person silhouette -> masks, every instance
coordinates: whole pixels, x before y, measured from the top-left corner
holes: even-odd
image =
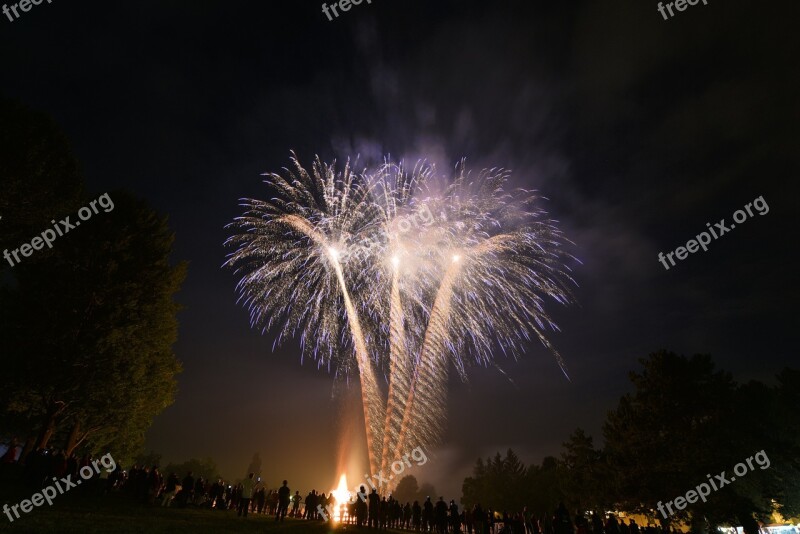
[[[380,501],[380,497],[375,489],[373,489],[368,498],[369,502],[368,513],[368,526],[371,528],[377,528],[379,524]]]
[[[287,484],[288,484],[287,480],[283,480],[282,487],[278,491],[278,509],[276,515],[276,521],[280,521],[282,522],[287,512],[291,494],[290,489]]]
[[[240,485],[241,487],[241,494],[239,498],[238,509],[237,515],[246,518],[248,513],[249,504],[252,497],[255,483],[254,480],[254,473],[251,472]]]

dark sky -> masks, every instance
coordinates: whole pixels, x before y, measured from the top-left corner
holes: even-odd
[[[249,329],[248,312],[236,303],[234,275],[223,268],[225,225],[239,213],[238,198],[266,196],[259,174],[286,166],[292,149],[304,160],[360,155],[368,163],[387,154],[412,161],[426,156],[445,171],[465,156],[470,167],[501,166],[513,169],[515,185],[538,189],[550,199],[546,207],[575,243],[578,306],[553,310],[562,331],[551,338],[567,361],[572,381],[566,381],[549,352],[534,344],[518,363],[499,354],[496,361],[514,382],[495,369],[473,368],[468,384],[452,383],[446,441],[414,475],[454,498],[476,458],[512,447],[529,463],[557,452],[572,430],[581,425],[597,438],[606,412],[629,387],[627,372],[638,368],[637,359],[663,347],[684,354],[709,353],[738,380],[770,380],[784,365],[798,365],[797,246],[799,119],[797,3],[707,0],[664,21],[653,1],[512,1],[372,0],[328,22],[318,0],[195,2],[53,2],[35,6],[14,23],[0,17],[0,91],[53,116],[70,137],[92,193],[127,188],[167,215],[176,234],[175,258],[190,261],[188,278],[181,293],[180,334],[175,350],[183,365],[176,402],[154,421],[146,445],[171,460],[211,456],[226,477],[242,477],[254,452],[260,452],[270,484],[289,477],[293,489],[329,489],[337,477],[337,457],[359,457],[362,449],[338,450],[346,420],[359,410],[334,393],[332,376],[308,361],[302,366],[296,342],[272,351],[272,337]],[[657,261],[658,251],[669,252],[761,195],[770,211],[753,217],[668,271]],[[350,462],[351,475],[365,472],[362,464]]]

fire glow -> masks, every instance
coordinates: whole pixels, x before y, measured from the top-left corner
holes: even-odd
[[[346,474],[343,473],[340,478],[337,489],[330,492],[334,496],[335,502],[335,508],[333,511],[333,520],[337,522],[342,519],[342,510],[346,507],[350,500],[350,493],[347,487],[347,481]]]

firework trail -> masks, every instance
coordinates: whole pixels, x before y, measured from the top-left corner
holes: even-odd
[[[488,365],[497,349],[517,355],[522,351],[521,341],[530,339],[531,331],[552,352],[566,375],[566,367],[561,357],[548,341],[544,330],[557,328],[544,309],[544,296],[565,304],[572,300],[566,283],[571,281],[564,263],[572,257],[563,250],[568,242],[537,204],[540,198],[528,191],[505,192],[503,188],[508,179],[508,173],[502,169],[484,171],[472,182],[462,162],[444,196],[450,212],[448,230],[439,234],[447,237],[433,261],[440,268],[429,270],[437,274],[422,284],[431,294],[432,306],[414,367],[414,374],[404,406],[397,456],[416,446],[429,447],[437,441],[444,422],[448,363],[452,362],[462,378],[466,378],[466,367],[472,363]]]
[[[403,270],[409,258],[408,248],[420,250],[419,244],[411,245],[405,242],[400,223],[420,208],[414,201],[414,194],[424,189],[435,168],[420,162],[409,174],[402,164],[385,163],[372,180],[381,192],[377,197],[382,210],[386,240],[377,242],[384,246],[373,249],[374,263],[387,266],[389,285],[389,367],[387,403],[383,431],[383,445],[381,451],[381,472],[387,472],[401,434],[402,415],[405,408],[405,400],[410,387],[412,368],[406,332],[406,314],[401,297],[401,286],[403,278]],[[387,257],[390,265],[386,264]]]
[[[352,352],[345,342],[348,338],[354,348],[359,375],[371,470],[377,472],[379,457],[373,445],[382,441],[383,406],[360,316],[351,296],[347,277],[342,268],[340,249],[350,236],[366,231],[375,220],[376,214],[370,192],[363,178],[353,173],[348,163],[339,175],[333,166],[315,160],[311,172],[304,169],[293,154],[294,171],[284,169],[286,176],[270,173],[264,181],[276,196],[268,202],[243,198],[244,216],[236,218],[229,226],[240,232],[226,240],[226,245],[238,247],[225,262],[243,276],[237,286],[240,298],[250,310],[251,324],[265,331],[282,321],[276,344],[299,332],[303,353],[328,366]]]
[[[434,184],[435,168],[422,163],[410,170],[388,161],[374,173],[353,174],[348,163],[342,173],[316,159],[310,174],[293,158],[295,172],[287,171],[287,178],[271,174],[265,182],[277,195],[269,202],[246,200],[247,213],[230,225],[240,231],[226,242],[239,248],[226,261],[243,276],[237,287],[251,314],[251,322],[266,330],[282,322],[277,342],[298,332],[303,350],[322,365],[348,371],[354,358],[360,380],[371,472],[386,472],[390,461],[416,447],[430,448],[439,441],[445,418],[448,373],[451,363],[463,380],[468,366],[492,364],[497,350],[518,357],[526,342],[536,337],[553,353],[566,376],[566,365],[547,339],[546,331],[558,329],[544,309],[547,297],[565,305],[571,302],[567,261],[575,259],[564,251],[569,242],[539,206],[541,198],[526,190],[505,191],[509,175],[504,169],[484,170],[473,179],[462,161],[450,182]],[[421,209],[442,215],[410,230],[408,218]],[[386,405],[374,369],[388,369]]]

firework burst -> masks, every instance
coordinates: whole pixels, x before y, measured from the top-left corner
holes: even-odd
[[[277,174],[266,175],[265,183],[275,195],[269,202],[243,198],[244,215],[235,219],[229,226],[239,231],[225,243],[238,248],[225,263],[243,276],[237,286],[241,300],[250,310],[251,324],[265,331],[280,323],[277,344],[287,337],[298,336],[304,353],[330,369],[333,362],[354,353],[359,375],[368,443],[382,440],[383,407],[374,369],[369,355],[367,336],[350,289],[353,285],[342,267],[343,249],[351,236],[366,232],[376,216],[368,186],[362,176],[353,172],[348,161],[342,172],[337,174],[335,167],[316,160],[309,173],[293,155],[293,170],[285,169],[284,176]],[[375,470],[380,465],[370,446],[370,467]]]
[[[280,324],[277,343],[290,336],[299,336],[304,353],[337,371],[355,368],[359,374],[372,473],[385,472],[390,462],[413,448],[436,445],[444,425],[448,371],[452,366],[463,380],[470,365],[490,365],[497,350],[518,356],[528,340],[538,339],[553,353],[566,376],[565,362],[547,339],[547,331],[558,329],[544,308],[548,297],[563,305],[572,302],[569,286],[573,282],[566,264],[575,259],[564,250],[569,242],[540,206],[542,198],[527,190],[506,191],[509,173],[502,169],[484,170],[473,178],[460,162],[452,179],[439,184],[433,167],[422,163],[411,169],[388,162],[373,173],[354,173],[348,163],[341,172],[317,159],[309,173],[293,158],[293,170],[285,169],[284,176],[270,173],[265,181],[275,196],[270,201],[244,200],[245,214],[229,225],[238,231],[226,243],[237,248],[226,261],[242,277],[236,289],[250,310],[252,324],[267,331]],[[422,211],[435,215],[413,225],[407,221]],[[376,377],[382,369],[388,386],[384,395]]]

